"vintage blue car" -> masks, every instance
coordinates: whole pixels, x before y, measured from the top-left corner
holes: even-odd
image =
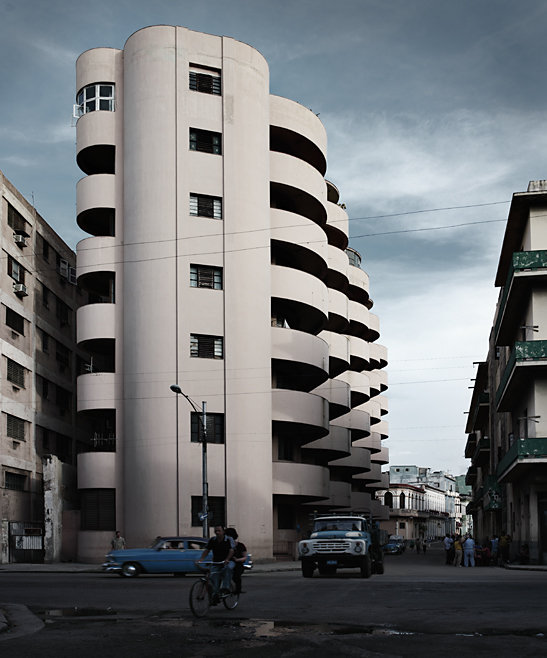
[[[189,573],[200,573],[200,569],[196,566],[195,561],[199,560],[208,541],[202,537],[157,537],[148,548],[138,549],[116,550],[109,552],[106,557],[106,562],[101,566],[104,572],[113,572],[125,577],[136,577],[142,574],[171,574],[183,576]],[[246,569],[252,568],[252,562],[249,555],[244,565]],[[207,560],[213,557],[210,553]]]
[[[385,555],[394,554],[398,555],[403,553],[403,549],[401,545],[397,542],[389,542],[388,544],[384,545],[383,550],[383,551]]]

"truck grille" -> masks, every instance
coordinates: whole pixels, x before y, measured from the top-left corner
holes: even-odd
[[[345,552],[351,549],[351,542],[347,541],[319,540],[314,543],[314,547],[317,553]]]

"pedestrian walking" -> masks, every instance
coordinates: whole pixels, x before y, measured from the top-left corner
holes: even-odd
[[[126,548],[126,544],[125,539],[121,536],[121,532],[119,531],[120,530],[116,531],[115,536],[111,541],[111,550],[123,550]]]
[[[420,553],[421,543],[420,539],[418,538],[416,541],[416,549],[418,555]]]
[[[423,544],[422,549],[424,555],[426,554],[426,550],[428,547],[427,540],[424,540]]]
[[[462,545],[464,553],[464,566],[466,567],[470,566],[475,568],[475,561],[474,557],[475,551],[475,543],[470,533],[463,542]]]

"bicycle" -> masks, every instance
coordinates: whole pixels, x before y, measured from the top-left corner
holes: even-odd
[[[222,562],[209,562],[205,564],[196,561],[195,563],[198,568],[204,571],[204,575],[198,581],[194,583],[190,591],[189,600],[191,611],[198,618],[206,616],[211,606],[216,605],[222,602],[227,610],[233,610],[238,605],[239,595],[233,582],[230,583],[230,592],[226,594],[215,593],[210,578],[210,566],[217,564],[225,564]]]

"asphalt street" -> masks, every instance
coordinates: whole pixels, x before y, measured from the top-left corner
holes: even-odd
[[[0,572],[0,609],[6,609],[11,632],[0,634],[0,658],[48,658],[114,656],[160,656],[194,658],[209,656],[304,657],[351,656],[376,657],[442,655],[454,651],[469,651],[475,656],[547,657],[547,571],[510,571],[498,568],[457,568],[445,566],[442,547],[431,548],[426,556],[411,552],[386,558],[386,574],[362,580],[357,571],[340,571],[337,575],[304,579],[298,571],[246,574],[244,581],[244,591],[238,607],[231,612],[219,606],[211,609],[207,619],[195,620],[188,606],[188,594],[195,577],[145,576],[130,580],[107,574],[16,573]],[[23,635],[26,621],[14,626],[19,611],[29,608],[40,630]]]

